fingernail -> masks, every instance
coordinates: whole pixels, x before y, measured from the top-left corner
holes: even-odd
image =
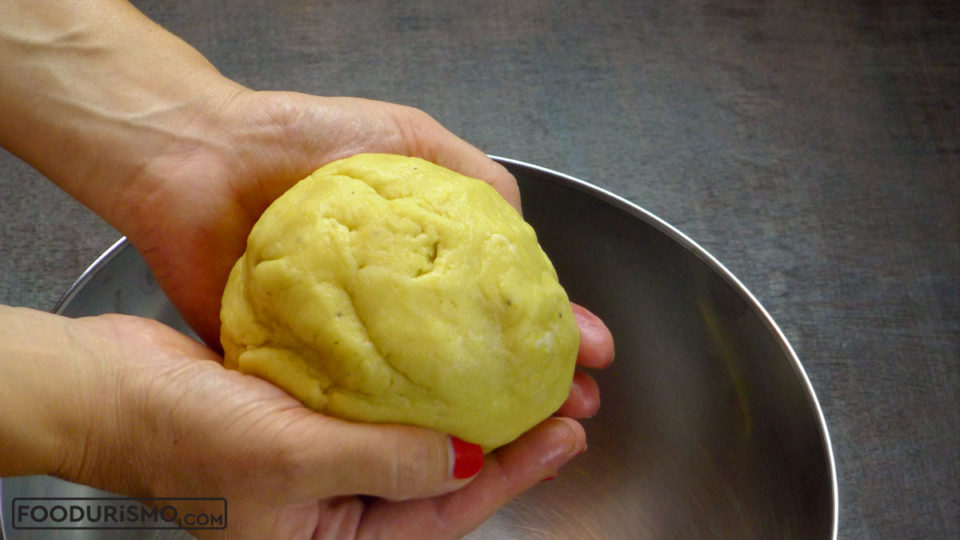
[[[452,468],[452,476],[457,479],[465,479],[475,476],[480,470],[483,464],[484,454],[481,446],[476,444],[466,442],[451,436],[450,439],[452,450],[453,461]]]

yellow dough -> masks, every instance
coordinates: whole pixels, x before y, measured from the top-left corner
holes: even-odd
[[[269,380],[317,411],[353,421],[414,424],[437,430],[480,445],[488,451],[509,442],[556,411],[569,394],[578,346],[578,330],[566,295],[531,226],[489,185],[420,159],[384,154],[361,154],[326,165],[292,187],[266,210],[249,235],[246,252],[233,267],[223,296],[221,337],[227,366]]]

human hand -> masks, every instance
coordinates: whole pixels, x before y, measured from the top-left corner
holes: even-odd
[[[224,497],[228,505],[227,534],[244,537],[323,538],[454,538],[466,533],[514,496],[556,472],[559,467],[585,449],[585,436],[577,421],[552,417],[509,445],[487,455],[479,474],[470,480],[452,477],[449,437],[423,428],[352,423],[317,414],[268,382],[221,367],[218,356],[195,341],[159,323],[135,317],[112,315],[72,320],[32,311],[2,308],[0,318],[25,343],[35,343],[37,335],[55,336],[46,340],[43,357],[34,362],[6,363],[0,367],[18,370],[2,380],[18,382],[6,388],[25,408],[34,431],[20,440],[43,443],[29,450],[6,432],[4,440],[23,454],[43,458],[34,467],[67,479],[135,497]],[[359,493],[373,497],[365,500],[354,496]]]
[[[124,183],[126,190],[113,220],[145,258],[164,290],[198,334],[216,348],[219,335],[219,300],[230,269],[245,249],[247,234],[266,207],[291,186],[327,162],[358,153],[377,152],[419,156],[489,182],[519,209],[519,193],[513,176],[481,152],[452,134],[419,110],[392,104],[355,98],[326,98],[288,92],[256,92],[228,86],[207,93],[218,96],[194,116],[194,125],[170,130],[192,134],[155,150],[137,176]]]

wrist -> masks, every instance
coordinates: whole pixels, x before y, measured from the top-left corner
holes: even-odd
[[[155,465],[161,462],[153,424],[159,418],[146,413],[152,401],[149,389],[159,373],[121,344],[132,337],[142,351],[163,340],[170,330],[155,322],[132,317],[111,315],[73,319],[29,309],[0,306],[0,422],[0,476],[51,475],[73,482],[134,496],[150,496],[167,471]]]
[[[199,52],[148,19],[124,0],[92,0],[88,2],[59,2],[48,0],[13,0],[0,5],[0,144],[26,161],[115,226],[124,200],[132,198],[138,187],[129,185],[151,158],[174,141],[192,136],[190,128],[202,124],[204,112],[219,100],[226,100],[243,88],[224,78]]]
[[[0,440],[4,449],[0,454],[0,475],[7,476],[34,474],[49,474],[71,477],[70,471],[77,469],[87,443],[89,425],[91,398],[100,399],[108,395],[109,375],[90,373],[95,364],[86,357],[90,348],[70,337],[69,319],[29,309],[0,306],[0,410],[4,410],[0,422]]]

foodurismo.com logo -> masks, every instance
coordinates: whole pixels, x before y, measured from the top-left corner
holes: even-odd
[[[223,498],[159,498],[137,499],[116,497],[57,498],[13,498],[11,511],[13,529],[189,529],[225,529],[227,525],[227,501]]]

